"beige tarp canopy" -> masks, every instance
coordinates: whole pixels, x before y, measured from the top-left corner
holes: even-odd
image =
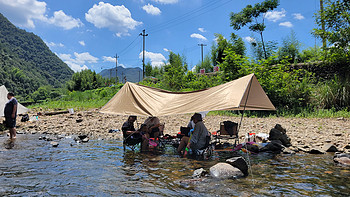
[[[275,108],[265,93],[254,74],[251,74],[230,82],[214,87],[197,91],[187,92],[172,92],[127,82],[115,95],[99,112],[103,113],[126,115],[157,116],[162,116],[206,111],[225,110],[275,110]]]
[[[0,116],[4,116],[4,111],[5,105],[9,100],[7,98],[8,91],[4,85],[0,86]],[[17,110],[17,114],[23,114],[29,111],[28,110],[28,109],[19,103],[18,102]]]

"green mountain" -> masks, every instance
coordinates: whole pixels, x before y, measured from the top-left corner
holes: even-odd
[[[62,87],[71,77],[74,72],[60,59],[52,52],[50,50],[40,37],[32,33],[30,33],[16,27],[1,14],[0,15],[0,85],[5,85],[9,91],[13,92],[17,95],[25,96],[37,90],[40,86],[49,85],[55,87]]]
[[[138,67],[128,68],[126,68],[119,66],[117,68],[118,77],[120,82],[124,82],[124,77],[126,77],[126,80],[130,82],[138,82],[143,79],[142,76],[142,69]],[[116,72],[115,68],[111,68],[113,69],[105,69],[103,70],[99,73],[102,77],[107,78],[115,78],[116,76]],[[123,78],[123,81],[122,80]]]

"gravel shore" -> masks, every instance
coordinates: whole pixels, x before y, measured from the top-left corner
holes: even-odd
[[[350,148],[350,120],[343,118],[289,118],[278,117],[274,118],[243,118],[239,134],[240,138],[243,139],[244,135],[249,132],[258,133],[268,133],[277,123],[287,130],[287,134],[291,139],[292,147],[320,147],[326,144],[332,144],[340,151],[348,152]],[[48,116],[49,115],[39,115],[36,120],[36,113],[29,113],[31,121],[24,122],[20,122],[20,116],[17,121],[19,127],[17,130],[18,133],[43,133],[51,135],[87,135],[92,139],[122,139],[121,132],[109,133],[111,129],[121,129],[122,124],[129,116],[101,114],[97,109],[89,111],[82,111],[71,114],[67,113]],[[186,114],[184,115],[179,115],[159,117],[160,121],[165,124],[164,134],[175,135],[178,133],[180,126],[186,126],[192,114]],[[227,120],[239,123],[241,117],[215,116],[205,116],[204,123],[210,132],[219,131],[220,122]],[[138,117],[136,127],[142,123],[148,117]]]

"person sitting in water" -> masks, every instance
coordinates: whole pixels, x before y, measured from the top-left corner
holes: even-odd
[[[124,139],[125,142],[131,144],[129,143],[134,144],[141,143],[142,141],[142,136],[138,130],[137,132],[134,126],[134,122],[138,119],[137,118],[136,116],[129,116],[126,122],[123,123],[122,128],[123,135]]]
[[[150,117],[148,118],[147,118],[143,124],[144,126],[145,124],[146,129],[146,133],[150,134],[149,135],[149,137],[156,139],[159,137],[160,133],[160,120],[156,117]]]
[[[200,149],[205,147],[207,139],[207,135],[208,137],[210,135],[202,120],[202,115],[198,113],[195,113],[192,117],[193,121],[195,124],[193,132],[190,137],[184,136],[181,140],[177,150],[179,154],[183,154],[183,149],[185,148],[192,149],[193,152]]]

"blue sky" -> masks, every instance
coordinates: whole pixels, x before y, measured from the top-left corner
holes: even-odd
[[[230,12],[239,12],[247,5],[262,2],[261,0],[120,0],[107,0],[103,1],[95,0],[0,0],[0,12],[18,27],[41,37],[51,50],[75,71],[88,68],[100,72],[101,70],[116,67],[115,56],[118,55],[118,66],[129,67],[142,67],[142,36],[138,36],[144,28],[147,34],[145,51],[146,63],[150,62],[155,67],[161,65],[168,60],[169,51],[185,56],[190,69],[201,61],[201,47],[197,44],[207,44],[204,48],[204,54],[208,54],[215,40],[214,33],[219,33],[229,39],[232,31],[243,38],[250,56],[249,43],[253,37],[258,38],[259,35],[251,32],[245,27],[238,31],[234,31],[230,25]],[[264,40],[269,41],[275,40],[279,43],[294,31],[298,40],[302,43],[302,49],[315,46],[320,44],[320,40],[316,40],[311,34],[312,29],[316,27],[314,18],[314,14],[319,8],[319,0],[280,0],[280,5],[273,11],[265,14],[265,23],[267,27],[264,33]]]

